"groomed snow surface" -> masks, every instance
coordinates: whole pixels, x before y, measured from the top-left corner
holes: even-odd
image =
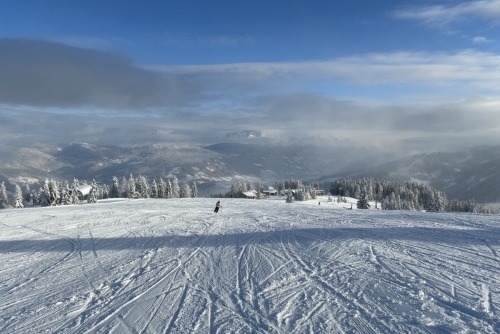
[[[500,220],[498,215],[366,210],[348,210],[349,205],[318,201],[286,203],[284,199],[263,200],[223,199],[220,214],[213,213],[216,198],[215,199],[123,200],[71,206],[0,210],[0,333],[470,333],[500,333]]]

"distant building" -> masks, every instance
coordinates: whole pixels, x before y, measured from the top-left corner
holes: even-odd
[[[326,194],[326,192],[324,190],[320,189],[315,189],[315,192],[316,196],[322,196]]]
[[[277,194],[277,190],[273,189],[275,188],[271,186],[269,186],[267,190],[264,190],[262,191],[264,195],[269,196],[276,196]]]

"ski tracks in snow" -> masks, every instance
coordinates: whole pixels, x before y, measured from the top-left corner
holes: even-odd
[[[5,245],[0,252],[4,280],[0,286],[2,322],[1,333],[37,332],[70,333],[301,333],[427,333],[463,331],[493,333],[500,331],[499,313],[500,301],[500,234],[497,221],[489,216],[389,212],[335,209],[326,207],[293,205],[279,201],[226,200],[220,214],[212,214],[213,202],[205,198],[188,200],[128,201],[105,204],[32,210],[43,215],[10,210],[7,222],[0,224],[5,233],[0,242]]]

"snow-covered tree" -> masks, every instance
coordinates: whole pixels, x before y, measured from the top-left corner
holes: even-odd
[[[78,179],[75,178],[72,183],[70,187],[70,192],[68,200],[68,204],[76,204],[80,202],[80,200],[78,190],[79,184],[80,186]]]
[[[158,188],[157,197],[160,198],[165,198],[165,190],[166,186],[165,183],[161,177],[160,178],[159,182],[157,186]]]
[[[365,193],[361,193],[360,196],[360,197],[357,202],[357,208],[360,209],[368,209],[370,208],[370,204],[368,202],[367,197]]]
[[[14,195],[14,207],[17,208],[24,208],[22,191],[21,190],[20,186],[16,184],[15,186]]]
[[[10,208],[8,207],[10,207],[7,195],[6,188],[4,183],[3,181],[0,185],[0,209]]]
[[[172,192],[171,197],[174,198],[179,198],[180,192],[180,190],[177,177],[174,174],[172,182]]]
[[[180,189],[179,197],[182,198],[190,198],[191,196],[191,190],[188,184],[186,183],[184,183]]]
[[[98,190],[97,185],[95,180],[93,180],[91,184],[91,188],[87,199],[88,203],[97,203],[98,197]]]
[[[153,179],[153,181],[150,187],[150,195],[149,193],[150,198],[158,198],[158,187],[155,179]]]
[[[51,179],[48,183],[49,195],[50,205],[56,205],[58,204],[59,196],[59,191],[57,181]]]
[[[122,176],[122,180],[120,184],[119,191],[120,197],[125,198],[129,197],[128,196],[128,182],[125,176]]]
[[[319,189],[319,185],[316,185],[312,184],[311,186],[310,184],[309,190],[309,194],[311,199],[317,199],[316,189],[317,190]]]
[[[112,180],[112,184],[111,189],[109,193],[109,197],[112,198],[119,198],[120,196],[120,187],[119,182],[117,177],[113,176]]]
[[[197,198],[198,196],[198,191],[196,181],[193,181],[193,183],[191,189],[191,197],[193,198]]]
[[[165,188],[164,198],[170,198],[174,197],[172,195],[172,185],[170,181],[171,180],[167,180]]]
[[[134,178],[132,174],[130,174],[129,179],[127,183],[127,197],[129,198],[133,198],[137,197],[136,188],[136,183]]]
[[[35,189],[32,189],[31,192],[31,198],[32,204],[33,206],[37,206],[40,205],[39,199],[39,195]]]
[[[136,193],[137,191],[139,197],[142,198],[149,198],[149,186],[147,180],[144,176],[140,175],[139,176],[136,180]]]
[[[32,197],[32,196],[29,184],[26,184],[24,190],[24,202],[25,206],[33,206]]]
[[[51,193],[49,185],[49,180],[46,178],[44,181],[44,183],[40,189],[38,196],[38,202],[40,206],[48,206],[52,205]]]

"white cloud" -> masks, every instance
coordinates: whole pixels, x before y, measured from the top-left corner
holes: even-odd
[[[91,49],[104,50],[112,48],[115,44],[122,43],[122,42],[116,39],[112,40],[108,39],[94,37],[78,36],[61,36],[51,39],[55,42],[61,43],[66,45],[75,47],[80,48]]]
[[[477,36],[473,38],[473,43],[476,44],[482,44],[489,43],[492,41],[483,36]]]
[[[182,32],[165,32],[160,38],[162,42],[168,45],[172,45],[186,47],[233,47],[253,45],[257,42],[257,38],[250,36],[213,35],[206,36]]]
[[[498,92],[500,88],[500,55],[468,50],[455,53],[428,53],[422,52],[416,53],[404,52],[371,54],[340,58],[324,61],[272,63],[247,63],[212,65],[167,67],[163,66],[153,66],[148,68],[168,73],[187,74],[216,78],[219,84],[226,82],[233,86],[239,82],[247,89],[249,84],[259,82],[267,87],[272,84],[276,87],[294,87],[314,81],[329,80],[354,86],[359,85],[424,85],[428,87],[442,87],[446,86],[458,88],[460,93],[475,94]],[[401,91],[405,87],[400,86]]]
[[[444,5],[418,6],[402,9],[394,12],[394,15],[398,18],[418,21],[430,26],[444,28],[456,22],[474,19],[478,19],[496,24],[500,23],[500,0],[483,0],[481,1],[474,1],[466,2],[454,5]]]

